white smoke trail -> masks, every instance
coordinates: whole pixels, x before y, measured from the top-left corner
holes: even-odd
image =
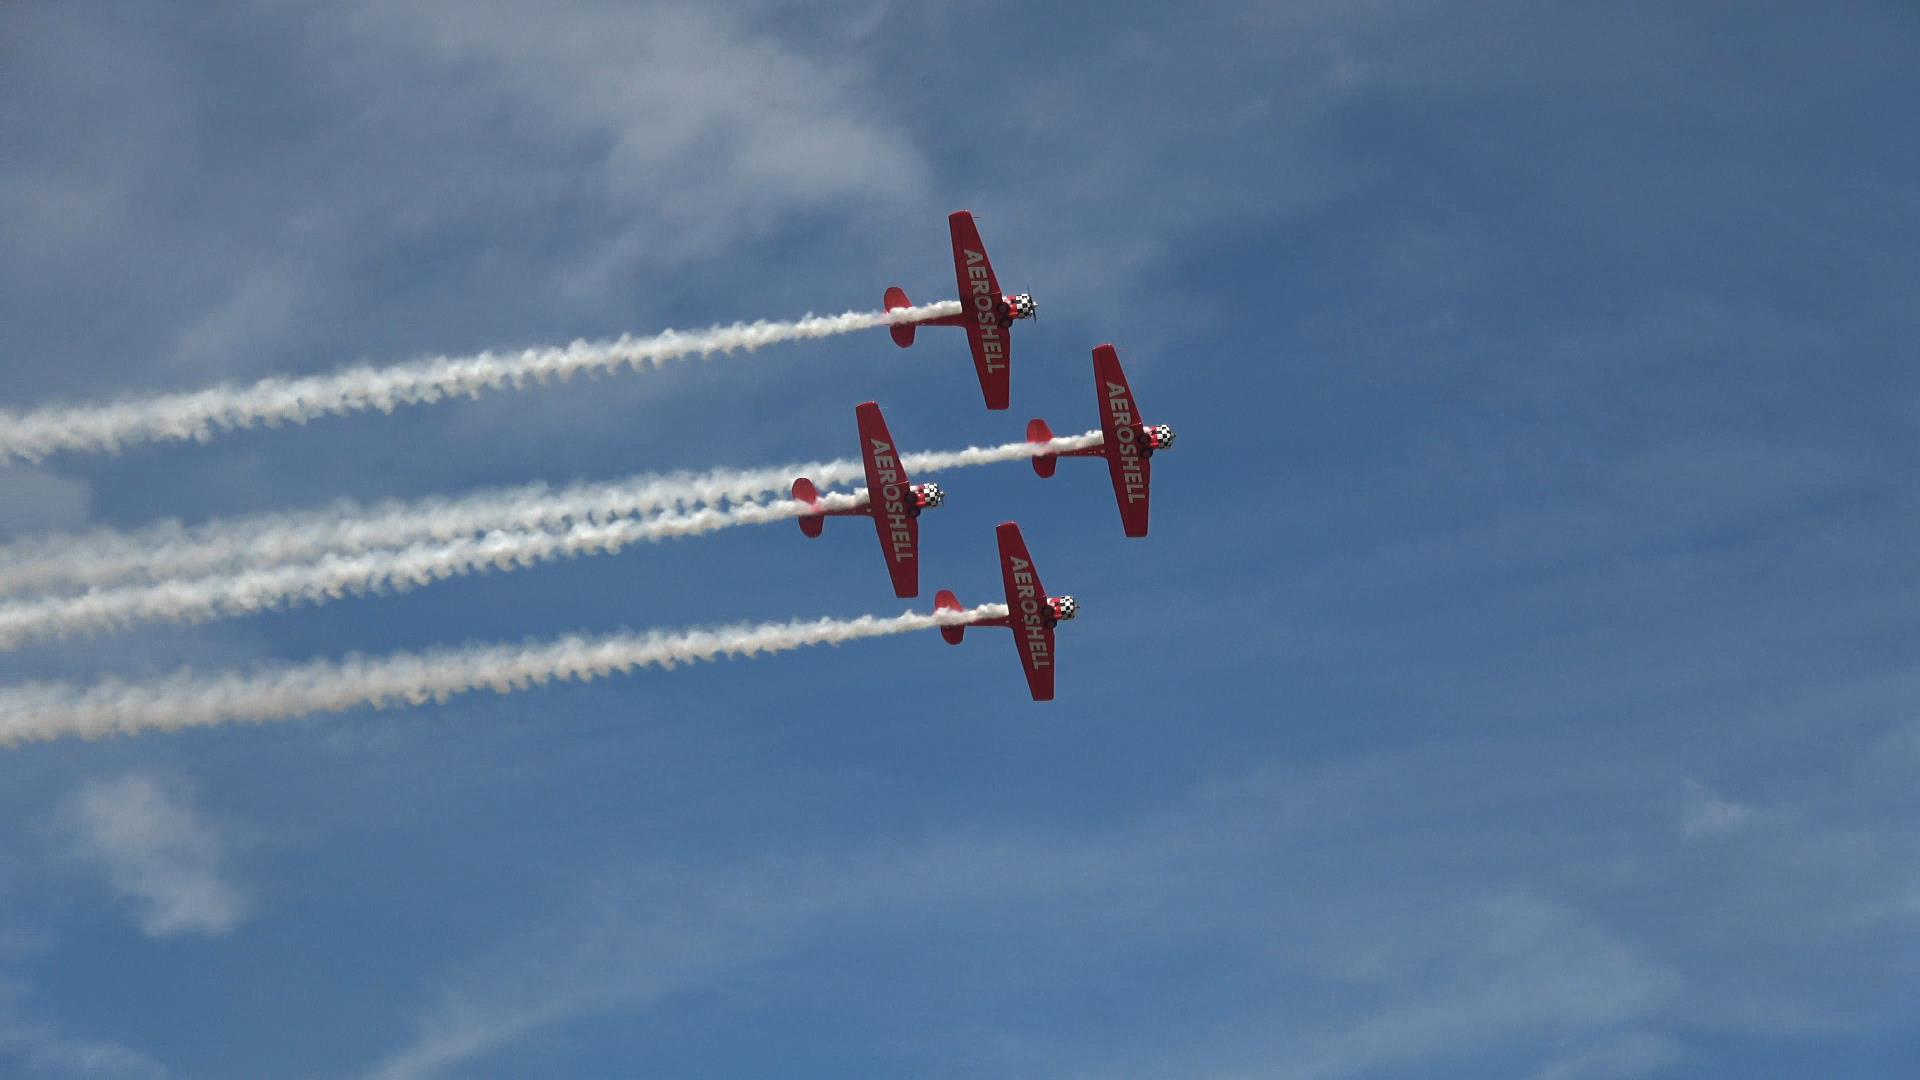
[[[956,451],[911,453],[902,455],[902,466],[911,473],[931,473],[959,468],[1026,459],[1050,453],[1058,453],[1102,445],[1104,439],[1101,431],[1093,430],[1077,435],[1056,437],[1045,443],[1016,442],[993,447],[971,447]],[[846,479],[858,477],[862,473],[856,473]]]
[[[651,518],[577,523],[563,531],[493,532],[481,537],[420,544],[401,550],[328,557],[314,563],[250,570],[238,574],[174,580],[0,606],[0,649],[13,649],[25,641],[112,629],[149,621],[192,623],[368,593],[404,591],[468,573],[524,568],[551,559],[617,552],[631,544],[799,517],[806,507],[788,498],[768,503],[748,503]],[[865,502],[863,494],[828,493],[820,498],[822,509],[852,508]]]
[[[665,668],[723,657],[748,657],[1005,616],[1005,604],[988,604],[966,611],[744,625],[686,631],[566,637],[547,643],[476,645],[418,654],[400,653],[374,658],[351,655],[343,659],[201,677],[184,672],[150,683],[103,682],[88,688],[54,683],[0,689],[0,746],[75,736],[89,738],[246,721],[264,722],[370,706],[376,708],[426,703],[481,689],[505,693],[570,679],[585,681],[645,666]]]
[[[387,413],[402,405],[432,403],[454,395],[476,396],[482,392],[626,367],[637,371],[687,357],[751,351],[781,342],[829,337],[881,326],[940,317],[960,311],[957,300],[886,312],[859,312],[778,322],[737,323],[693,332],[667,331],[639,339],[628,334],[609,342],[576,341],[570,345],[499,354],[490,351],[463,357],[434,357],[381,368],[357,366],[324,375],[294,378],[272,377],[242,388],[229,385],[107,404],[43,408],[17,414],[0,412],[0,464],[12,459],[36,460],[58,451],[116,451],[131,443],[170,440],[208,440],[220,432],[376,409]]]
[[[831,486],[862,478],[864,468],[856,459],[786,465],[778,468],[637,476],[610,482],[577,484],[557,489],[538,484],[409,502],[391,500],[368,507],[343,502],[322,509],[277,513],[187,527],[175,521],[131,532],[100,531],[76,536],[50,536],[0,549],[0,596],[45,590],[62,585],[101,587],[133,581],[151,582],[284,565],[323,557],[399,549],[430,541],[443,543],[503,531],[558,529],[664,511],[681,511],[757,500],[783,492],[797,475]],[[909,472],[927,473],[1015,460],[1099,444],[1102,436],[1096,431],[1037,445],[1025,442],[903,455]]]
[[[127,533],[105,530],[78,536],[48,536],[0,550],[0,595],[36,591],[63,584],[97,587],[135,580],[153,581],[301,562],[328,555],[385,551],[430,541],[447,542],[496,532],[564,528],[580,522],[595,522],[760,499],[784,485],[772,471],[645,476],[552,489],[541,483],[454,498],[437,497],[406,502],[391,499],[367,508],[344,501],[321,509],[275,513],[185,527],[174,521]]]

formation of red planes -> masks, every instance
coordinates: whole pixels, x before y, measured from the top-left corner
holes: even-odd
[[[808,477],[796,478],[791,495],[808,508],[797,521],[806,537],[819,537],[829,516],[871,517],[896,596],[905,598],[919,595],[919,518],[923,511],[939,507],[944,495],[936,483],[912,483],[877,403],[869,401],[856,406],[856,417],[867,484],[866,497],[850,507],[823,507],[817,487]],[[890,325],[893,341],[903,348],[912,345],[920,326],[962,326],[965,330],[985,403],[990,410],[1006,410],[1010,405],[1011,323],[1036,316],[1036,305],[1030,293],[1003,294],[970,211],[949,215],[955,273],[962,313]],[[1105,457],[1125,536],[1142,538],[1148,534],[1153,453],[1173,445],[1173,429],[1166,424],[1148,425],[1142,418],[1114,346],[1104,343],[1093,350],[1094,387],[1101,420],[1102,443],[1080,449],[1035,453],[1031,463],[1039,477],[1052,477],[1061,457]],[[1055,626],[1078,614],[1074,597],[1046,593],[1017,523],[1007,521],[996,528],[1008,615],[941,626],[946,642],[959,645],[967,627],[1005,627],[1012,630],[1032,697],[1035,701],[1053,700]],[[1044,419],[1033,419],[1027,427],[1026,440],[1040,447],[1055,437]],[[884,293],[887,311],[912,307],[906,291],[894,285]],[[942,589],[936,596],[935,611],[965,611],[954,592]]]

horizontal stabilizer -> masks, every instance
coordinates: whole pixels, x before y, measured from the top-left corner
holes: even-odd
[[[952,590],[941,590],[936,594],[935,611],[960,611],[965,610]],[[941,635],[948,644],[960,645],[964,637],[965,625],[941,626]]]
[[[903,348],[910,347],[915,341],[917,323],[899,323],[889,326],[890,333],[895,344]],[[907,293],[900,286],[892,286],[887,289],[884,299],[885,309],[889,312],[900,309],[908,308],[912,305]]]
[[[810,479],[803,477],[795,480],[792,489],[792,495],[795,500],[810,507],[818,505],[818,490]],[[824,517],[817,513],[802,516],[797,519],[801,531],[810,538],[816,538],[821,535],[824,527]]]
[[[1027,428],[1026,437],[1028,442],[1042,444],[1049,442],[1055,437],[1049,426],[1043,419],[1036,418],[1031,420]],[[1042,478],[1049,478],[1054,475],[1058,464],[1058,457],[1053,454],[1036,454],[1030,461],[1036,474]]]

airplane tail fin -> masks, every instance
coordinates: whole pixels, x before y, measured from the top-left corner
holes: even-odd
[[[792,489],[792,498],[811,507],[817,507],[818,499],[818,490],[810,479],[803,477],[795,480]],[[822,533],[826,519],[818,513],[814,512],[797,518],[801,530],[808,538],[818,538]]]
[[[941,590],[936,594],[935,611],[961,611],[965,610],[952,590]],[[963,641],[965,625],[952,625],[940,627],[942,636],[948,644],[957,645]]]
[[[1027,428],[1026,438],[1029,443],[1047,443],[1055,437],[1049,426],[1043,419],[1036,418],[1031,420]],[[1036,454],[1031,459],[1032,466],[1036,474],[1043,478],[1053,477],[1058,464],[1057,456],[1053,454]]]
[[[896,345],[903,348],[909,347],[914,343],[917,325],[913,323],[900,323],[889,326],[891,337]],[[886,291],[884,299],[885,309],[890,312],[899,309],[910,308],[912,304],[906,292],[900,286],[890,286]]]

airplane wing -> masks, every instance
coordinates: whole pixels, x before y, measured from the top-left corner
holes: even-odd
[[[1032,560],[1017,524],[1008,522],[998,526],[997,531],[1010,624],[1033,699],[1037,701],[1053,700],[1054,696],[1055,627],[1047,606],[1047,594],[1032,564]]]
[[[1151,470],[1144,425],[1114,346],[1105,343],[1093,351],[1095,383],[1099,400],[1105,453],[1118,508],[1127,537],[1145,537],[1149,532]]]
[[[992,410],[1004,410],[1010,408],[1010,335],[1006,326],[969,321],[966,326],[967,335],[986,407]]]
[[[856,410],[872,515],[881,548],[898,597],[917,597],[919,585],[919,524],[910,483],[878,405],[870,401],[857,406]]]
[[[948,215],[958,285],[963,302],[976,295],[987,295],[997,306],[1003,295],[970,210],[961,210]]]
[[[952,213],[949,218],[958,293],[966,319],[965,326],[978,377],[987,408],[997,410],[1010,406],[1010,336],[1008,322],[1003,311],[1003,295],[970,212],[963,210]]]

